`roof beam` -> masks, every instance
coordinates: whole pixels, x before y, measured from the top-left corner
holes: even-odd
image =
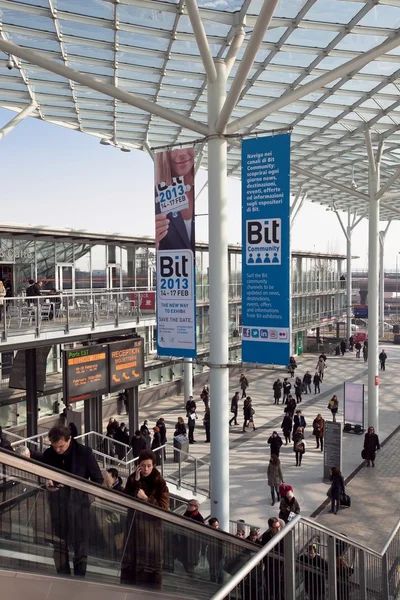
[[[81,84],[100,93],[131,105],[147,113],[156,115],[170,122],[174,123],[205,136],[208,134],[208,127],[204,124],[183,115],[171,109],[164,108],[149,100],[141,98],[135,94],[124,91],[112,85],[102,82],[98,79],[90,75],[83,74],[62,64],[46,58],[40,53],[27,49],[21,47],[8,41],[0,40],[0,49],[6,53],[13,55],[36,65],[46,70]]]
[[[307,171],[295,165],[291,165],[291,170],[310,179],[316,180],[323,184],[343,192],[351,196],[354,196],[366,202],[370,201],[369,200],[368,196],[362,193],[347,187],[335,181],[332,181],[316,174],[311,171]]]
[[[206,73],[208,81],[211,83],[215,82],[217,78],[217,73],[213,58],[202,21],[197,3],[195,0],[186,0],[186,7],[193,31]]]
[[[256,22],[235,76],[216,124],[216,131],[220,133],[223,132],[236,105],[243,87],[246,81],[266,32],[269,26],[279,0],[264,0],[259,16]]]
[[[390,37],[381,44],[323,75],[308,83],[300,86],[291,91],[285,93],[280,97],[266,105],[249,113],[245,116],[232,121],[226,128],[227,135],[236,133],[245,127],[250,126],[256,122],[261,121],[273,113],[299,99],[321,88],[335,80],[359,70],[372,61],[400,45],[400,31],[396,31],[394,35]]]
[[[36,104],[31,104],[25,108],[12,119],[5,125],[0,129],[0,140],[4,137],[9,133],[19,124],[27,117],[31,115],[37,108]]]

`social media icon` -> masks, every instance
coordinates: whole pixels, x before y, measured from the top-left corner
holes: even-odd
[[[277,330],[272,329],[269,333],[270,339],[277,339],[278,337],[278,335]]]
[[[260,337],[266,339],[268,338],[268,329],[260,329]]]
[[[259,330],[257,329],[252,329],[251,334],[253,338],[258,338],[259,336]]]
[[[283,331],[285,332],[279,332],[279,338],[282,339],[287,339],[287,332]]]
[[[242,330],[242,336],[245,337],[250,337],[250,328],[246,327],[243,327]]]

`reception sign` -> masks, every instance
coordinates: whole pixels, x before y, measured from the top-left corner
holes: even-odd
[[[196,356],[196,308],[194,187],[194,162],[195,154],[193,148],[187,148],[155,153],[155,207],[157,264],[157,351],[159,355],[185,357],[192,358]]]
[[[290,134],[245,140],[242,144],[242,266],[243,271],[242,288],[242,353],[243,361],[255,363],[285,365],[289,364],[290,350]]]

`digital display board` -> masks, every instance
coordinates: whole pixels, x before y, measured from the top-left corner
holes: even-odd
[[[109,367],[110,393],[122,389],[130,388],[139,385],[140,381],[143,377],[144,373],[144,342],[143,338],[135,338],[124,341],[109,343]]]
[[[66,389],[65,392],[69,402],[81,400],[97,395],[107,393],[109,388],[108,369],[108,345],[99,345],[73,349],[64,351],[64,380]]]

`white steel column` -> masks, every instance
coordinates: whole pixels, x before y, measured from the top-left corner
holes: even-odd
[[[388,221],[386,228],[379,233],[380,256],[379,275],[379,336],[382,338],[384,335],[384,323],[385,319],[384,306],[384,280],[385,276],[384,271],[384,247],[386,235],[390,225],[392,221]]]
[[[370,197],[369,206],[369,246],[368,269],[368,418],[367,427],[371,426],[375,428],[376,433],[379,433],[379,400],[378,371],[379,338],[378,334],[379,312],[379,202],[376,198],[379,187],[379,177],[380,163],[376,162],[374,157],[370,132],[366,131],[366,140],[369,163],[369,193]]]
[[[0,129],[0,140],[4,137],[9,133],[19,124],[27,117],[31,115],[37,108],[35,104],[31,104],[25,108],[12,119],[5,125]]]
[[[193,366],[192,359],[185,358],[184,361],[184,407],[189,398],[189,397],[193,395],[193,384],[192,386],[193,378]]]
[[[209,253],[210,317],[210,341],[211,447],[211,515],[219,520],[220,526],[224,531],[229,531],[229,425],[226,408],[229,396],[228,344],[229,334],[228,293],[228,241],[227,218],[227,143],[224,137],[216,135],[208,140],[209,224]],[[215,130],[215,126],[226,97],[226,64],[221,61],[216,61],[217,81],[208,84],[208,122],[210,130]]]
[[[350,223],[351,215],[351,211],[349,206],[348,211],[348,219],[346,241],[347,258],[346,295],[346,329],[347,343],[352,334],[351,324],[352,306],[352,228]]]

